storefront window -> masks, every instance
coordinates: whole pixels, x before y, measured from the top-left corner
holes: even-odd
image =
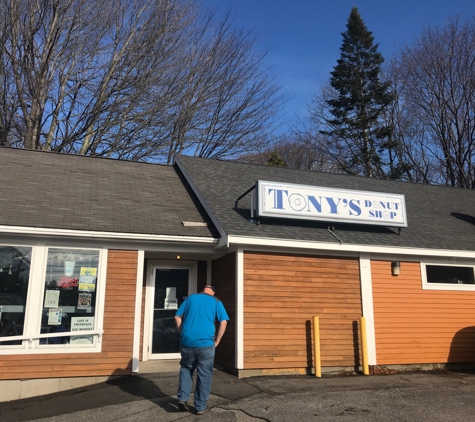
[[[41,319],[41,334],[64,333],[73,333],[77,331],[90,331],[94,330],[96,314],[96,298],[99,261],[99,250],[91,250],[50,248],[48,252],[44,288],[43,305]],[[93,344],[93,336],[81,335],[60,335],[62,336],[44,338],[40,340],[40,345],[68,344],[75,345]]]
[[[19,336],[23,335],[25,314],[27,305],[28,286],[30,278],[31,248],[0,245],[0,346],[16,345],[21,344],[21,340],[6,341],[7,337]]]

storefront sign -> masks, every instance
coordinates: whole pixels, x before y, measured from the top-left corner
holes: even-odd
[[[71,332],[78,331],[92,331],[94,328],[94,317],[71,317]],[[70,344],[93,344],[93,336],[70,336]]]
[[[307,219],[327,221],[337,221],[362,224],[407,227],[404,195],[326,188],[311,186],[263,181],[257,181],[257,196],[258,200],[257,211],[259,216],[299,219]]]

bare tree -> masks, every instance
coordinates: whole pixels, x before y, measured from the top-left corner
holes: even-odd
[[[281,102],[277,88],[267,73],[261,70],[263,57],[253,53],[253,39],[247,34],[232,29],[230,16],[218,23],[212,13],[204,14],[192,0],[102,0],[99,6],[94,0],[0,0],[0,36],[1,60],[0,133],[1,143],[20,147],[135,160],[163,159],[169,161],[175,152],[189,152],[208,157],[224,157],[253,146],[257,134],[269,126],[276,108]]]
[[[231,17],[228,13],[222,21],[216,22],[210,14],[198,22],[189,45],[185,63],[187,67],[184,88],[181,93],[172,131],[168,162],[175,153],[188,151],[197,156],[209,158],[219,158],[233,156],[254,150],[261,141],[263,134],[267,132],[266,128],[271,127],[277,111],[283,102],[283,97],[279,95],[279,89],[268,72],[262,70],[265,53],[257,54],[254,50],[256,39],[252,34],[241,29],[233,29]]]
[[[261,142],[261,148],[251,153],[244,154],[237,158],[237,161],[255,164],[266,165],[273,154],[277,154],[283,161],[287,168],[305,170],[325,172],[338,172],[338,170],[329,156],[319,148],[316,139],[324,136],[318,133],[314,134],[297,129],[289,135],[282,135],[276,140],[267,143]]]
[[[391,88],[394,95],[394,100],[390,107],[386,110],[383,117],[387,125],[393,128],[391,137],[392,147],[389,152],[391,153],[390,160],[399,164],[401,171],[401,180],[418,183],[435,183],[440,170],[435,159],[431,149],[427,147],[428,141],[428,133],[427,128],[415,115],[409,104],[404,101],[404,85],[398,68],[393,61],[385,70],[385,78],[391,81]],[[404,167],[400,163],[405,163]]]
[[[459,187],[475,188],[475,112],[475,19],[463,21],[459,18],[453,18],[443,27],[427,28],[422,31],[417,42],[403,50],[397,61],[397,70],[393,75],[400,85],[398,102],[404,109],[399,121],[400,136],[404,138],[407,153],[411,154],[414,165],[423,164],[418,169],[419,176],[425,182],[446,184]]]

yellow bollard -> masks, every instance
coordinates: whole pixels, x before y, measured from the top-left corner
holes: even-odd
[[[321,367],[320,344],[319,321],[319,317],[315,316],[313,318],[314,340],[314,356],[315,376],[317,377],[321,377]]]
[[[361,317],[360,319],[361,333],[361,342],[362,356],[363,372],[365,375],[369,375],[368,353],[367,347],[366,326],[366,322],[365,317]]]

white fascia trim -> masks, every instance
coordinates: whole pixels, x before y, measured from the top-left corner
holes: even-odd
[[[144,269],[144,260],[145,252],[139,249],[137,259],[136,289],[135,311],[134,320],[133,356],[132,359],[132,373],[139,373],[140,338],[140,334],[142,303],[142,292]]]
[[[196,243],[217,244],[219,239],[204,237],[174,236],[156,235],[142,234],[87,231],[42,228],[15,226],[0,226],[0,232],[5,233],[26,235],[45,236],[56,236],[67,237],[88,238],[115,239],[133,241],[140,241],[144,240],[166,242]]]
[[[344,244],[321,242],[314,242],[295,240],[288,240],[276,238],[259,238],[243,236],[236,236],[230,235],[228,238],[229,245],[240,246],[278,247],[283,248],[287,248],[344,252],[362,253],[375,254],[379,255],[383,254],[392,255],[432,256],[466,258],[475,259],[475,251],[432,249],[405,248],[382,246],[373,246],[353,244]]]
[[[236,369],[244,369],[244,274],[243,276],[244,268],[244,255],[242,249],[238,249],[236,252],[236,305],[235,303],[236,309]]]
[[[229,248],[229,242],[227,233],[225,231],[209,206],[194,183],[192,179],[186,171],[179,159],[176,155],[174,159],[174,164],[176,164],[182,173],[188,183],[197,197],[200,203],[203,207],[221,236],[221,238],[217,246],[217,248],[225,246]]]
[[[362,300],[362,313],[366,321],[366,334],[368,358],[368,364],[373,366],[377,365],[376,352],[375,326],[374,319],[373,293],[372,284],[371,261],[368,254],[361,254],[359,259],[360,263],[361,296]]]

